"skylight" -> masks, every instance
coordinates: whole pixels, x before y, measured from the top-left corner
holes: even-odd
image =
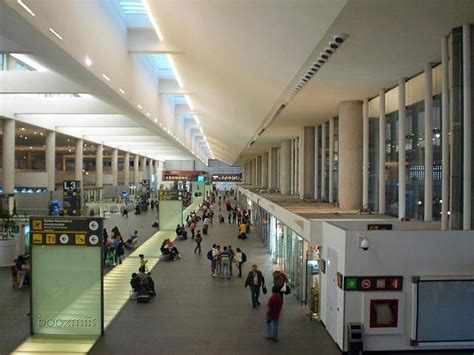
[[[150,61],[156,70],[172,70],[168,55],[166,54],[154,54],[148,56]]]
[[[146,11],[143,5],[141,0],[118,0],[120,6],[125,14],[130,15],[138,14],[141,15],[145,15]]]

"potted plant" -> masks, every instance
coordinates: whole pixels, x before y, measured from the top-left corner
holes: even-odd
[[[11,217],[7,210],[0,209],[1,230],[0,243],[0,267],[5,266],[9,266],[13,264],[15,258],[16,242],[12,234],[12,230],[16,225],[15,221]]]

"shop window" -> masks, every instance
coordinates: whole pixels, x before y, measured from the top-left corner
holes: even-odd
[[[371,299],[370,302],[370,328],[394,328],[398,327],[398,319],[399,299]]]

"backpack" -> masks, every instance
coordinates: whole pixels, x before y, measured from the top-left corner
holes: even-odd
[[[208,251],[207,255],[207,259],[211,260],[212,262],[213,258],[212,253],[212,249]]]
[[[246,262],[247,261],[247,257],[245,253],[242,253],[242,263]]]

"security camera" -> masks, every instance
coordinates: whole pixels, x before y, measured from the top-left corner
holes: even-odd
[[[363,235],[359,235],[359,247],[365,251],[369,250],[370,246],[370,243],[368,239],[364,236]]]
[[[346,34],[335,34],[333,38],[334,42],[335,42],[340,45],[341,44],[347,39],[348,35]]]

